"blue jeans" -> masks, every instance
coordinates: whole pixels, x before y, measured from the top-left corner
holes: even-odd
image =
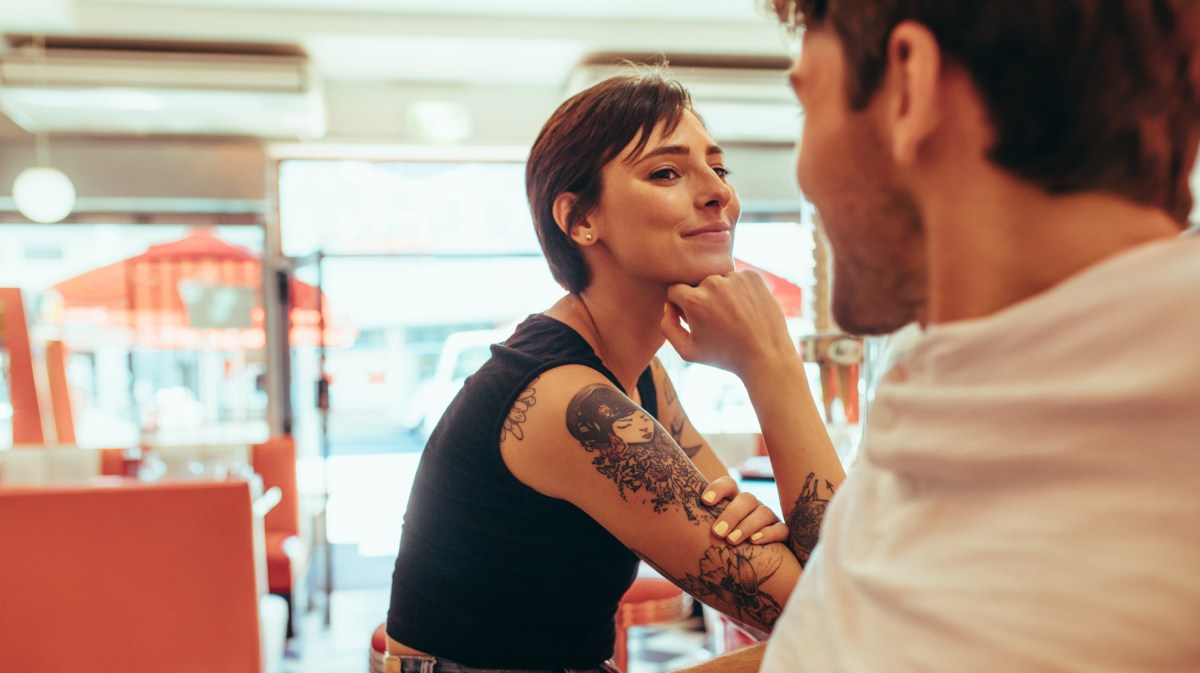
[[[583,669],[562,668],[558,669],[486,669],[467,666],[442,658],[427,656],[398,656],[388,655],[385,660],[385,673],[622,673],[609,661],[595,668]]]

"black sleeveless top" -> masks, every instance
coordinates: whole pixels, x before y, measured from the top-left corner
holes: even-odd
[[[582,336],[562,322],[540,314],[528,317],[503,344],[492,346],[492,357],[467,381],[434,430],[422,455],[410,496],[393,578],[386,633],[397,641],[431,655],[482,668],[590,668],[613,656],[615,608],[635,576],[638,559],[620,542],[575,505],[539,493],[514,478],[498,451],[501,427],[517,397],[537,376],[552,368],[573,363],[591,367],[622,388]],[[644,410],[657,417],[656,393],[648,367],[637,383]]]

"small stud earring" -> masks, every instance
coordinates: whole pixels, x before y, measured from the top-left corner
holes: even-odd
[[[593,235],[589,233],[585,235],[585,240],[590,241],[594,240],[593,239]]]

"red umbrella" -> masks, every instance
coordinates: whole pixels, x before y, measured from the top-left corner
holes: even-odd
[[[785,279],[739,259],[734,258],[735,270],[753,270],[763,277],[772,294],[780,305],[786,317],[800,317],[803,309],[802,288]]]
[[[217,238],[211,231],[200,229],[179,240],[151,246],[141,254],[64,280],[51,288],[61,299],[61,321],[132,329],[138,344],[149,348],[238,350],[263,348],[265,342],[261,260],[257,254]],[[318,342],[320,318],[324,316],[326,345],[349,346],[357,337],[357,330],[347,317],[333,311],[322,292],[322,309],[317,312],[318,292],[312,286],[292,278],[291,284],[290,343],[312,345]]]

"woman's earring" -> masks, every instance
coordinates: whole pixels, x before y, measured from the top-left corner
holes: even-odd
[[[585,235],[585,240],[590,241],[594,240],[593,239],[593,235],[589,233]]]

